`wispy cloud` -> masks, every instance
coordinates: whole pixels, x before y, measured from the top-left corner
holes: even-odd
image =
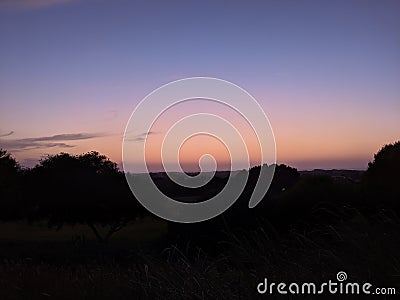
[[[14,131],[10,131],[9,133],[4,134],[0,134],[0,137],[6,137],[11,135],[15,132]]]
[[[128,141],[133,141],[140,142],[146,140],[147,136],[151,135],[158,134],[158,132],[150,131],[148,132],[141,133],[139,134],[129,135],[125,135],[125,140]]]
[[[71,148],[75,146],[67,143],[68,141],[85,140],[105,136],[104,134],[94,133],[96,134],[82,133],[75,133],[73,134],[62,134],[50,136],[46,136],[34,138],[12,139],[0,139],[0,147],[8,150],[14,152],[31,150],[36,149],[41,149],[58,147],[63,148]]]
[[[34,138],[26,138],[22,140],[27,141],[40,142],[45,141],[63,141],[80,140],[93,138],[102,136],[105,134],[97,134],[81,133],[78,133],[74,134],[62,134],[50,136]]]
[[[77,1],[79,0],[0,0],[0,10],[3,9],[15,10],[34,9],[51,6]]]

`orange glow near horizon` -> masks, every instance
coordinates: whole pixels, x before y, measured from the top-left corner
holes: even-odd
[[[276,145],[277,163],[284,163],[300,169],[321,168],[366,168],[368,161],[372,160],[374,155],[384,144],[394,142],[397,136],[394,130],[379,134],[382,130],[378,125],[372,124],[365,129],[365,122],[358,117],[342,117],[341,122],[337,122],[334,115],[311,116],[301,122],[295,122],[299,117],[296,113],[296,109],[288,111],[284,115],[272,107],[269,111],[265,109],[275,134]],[[146,155],[150,170],[161,170],[161,144],[166,132],[177,120],[194,113],[213,113],[219,115],[233,124],[243,137],[248,149],[252,166],[260,163],[260,151],[257,140],[251,127],[238,113],[220,104],[209,101],[204,106],[204,101],[193,101],[181,104],[166,111],[154,124],[152,129],[154,133],[147,137]],[[73,141],[74,148],[61,149],[57,147],[46,149],[37,149],[24,151],[12,152],[13,156],[24,165],[33,166],[34,163],[25,160],[35,157],[39,158],[46,154],[55,154],[61,152],[78,154],[94,150],[106,155],[121,166],[123,134],[124,127],[129,115],[128,109],[124,115],[113,123],[114,133],[93,139]],[[197,136],[189,139],[183,144],[179,156],[182,167],[185,171],[198,170],[199,158],[205,154],[210,154],[216,158],[220,169],[229,169],[230,163],[230,157],[222,143],[209,136]],[[46,135],[59,134],[49,130]],[[167,164],[169,156],[178,154],[172,153],[167,155]],[[134,166],[136,161],[129,162]]]
[[[261,164],[261,153],[257,138],[252,128],[242,116],[237,112],[221,104],[215,102],[204,100],[191,100],[172,107],[164,112],[155,122],[151,130],[151,134],[147,136],[145,153],[146,161],[151,169],[155,169],[162,170],[162,164],[161,151],[163,143],[169,129],[173,127],[175,122],[187,116],[198,113],[208,113],[216,115],[231,123],[242,139],[249,157],[240,157],[243,168],[246,164],[246,161],[250,160],[250,166]],[[186,137],[186,140],[176,141],[182,145],[178,153],[170,149],[164,149],[165,152],[164,163],[168,164],[178,157],[181,166],[185,171],[198,170],[199,166],[199,159],[204,155],[211,155],[215,160],[219,169],[225,170],[230,169],[232,159],[239,156],[237,149],[242,145],[233,145],[229,151],[224,143],[228,143],[233,139],[226,133],[224,136],[216,137],[207,134],[192,132],[196,135],[190,137]],[[213,165],[206,164],[205,168],[211,168]]]

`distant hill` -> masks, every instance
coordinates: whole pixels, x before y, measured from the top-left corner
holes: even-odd
[[[349,181],[357,183],[360,182],[365,172],[364,170],[333,169],[327,170],[323,169],[316,169],[310,170],[298,171],[301,176],[328,176],[338,181]],[[217,171],[213,177],[224,179],[228,177],[232,173],[229,171]],[[163,172],[156,173],[151,173],[152,179],[168,179],[167,173]],[[193,172],[186,175],[194,176],[200,173]],[[129,174],[132,176],[141,176],[141,174]],[[203,172],[203,176],[213,172]],[[240,171],[233,171],[232,174],[239,172]],[[174,172],[175,174],[179,174],[179,172]]]
[[[341,181],[346,182],[344,181],[349,181],[357,183],[360,182],[365,171],[361,170],[351,170],[333,169],[329,170],[317,169],[313,169],[315,170],[303,171],[299,171],[300,175],[303,176],[328,176],[333,178],[334,180]]]

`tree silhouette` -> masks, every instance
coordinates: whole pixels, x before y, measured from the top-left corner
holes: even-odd
[[[110,161],[107,157],[93,151],[79,155],[72,155],[65,153],[48,156],[29,172],[25,199],[29,199],[27,204],[31,209],[29,217],[32,220],[47,220],[50,227],[61,228],[65,223],[72,224],[78,223],[88,225],[100,241],[106,241],[116,232],[122,228],[130,221],[137,217],[139,210],[138,202],[133,197],[125,181],[123,173],[119,171],[116,163]],[[98,226],[108,229],[106,234],[102,235]]]
[[[374,156],[374,160],[368,164],[368,168],[365,174],[364,182],[370,199],[391,206],[396,209],[400,209],[400,189],[399,185],[400,181],[400,141],[383,146]]]
[[[15,219],[20,213],[18,206],[17,200],[18,194],[18,183],[19,175],[21,170],[19,165],[13,157],[5,150],[0,148],[0,207],[0,218],[3,220],[8,220]]]
[[[13,157],[5,150],[1,148],[0,149],[0,189],[2,189],[9,185],[16,177],[20,169],[19,165]]]

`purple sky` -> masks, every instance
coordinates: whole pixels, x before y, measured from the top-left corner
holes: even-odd
[[[246,89],[258,100],[269,118],[276,137],[278,161],[302,169],[325,168],[366,168],[368,162],[382,145],[400,139],[400,1],[255,1],[250,4],[245,1],[172,1],[32,0],[0,1],[0,147],[7,149],[23,164],[32,166],[42,155],[61,152],[80,153],[96,149],[120,163],[122,136],[128,119],[136,104],[153,90],[171,81],[191,76],[209,76],[228,80]]]

